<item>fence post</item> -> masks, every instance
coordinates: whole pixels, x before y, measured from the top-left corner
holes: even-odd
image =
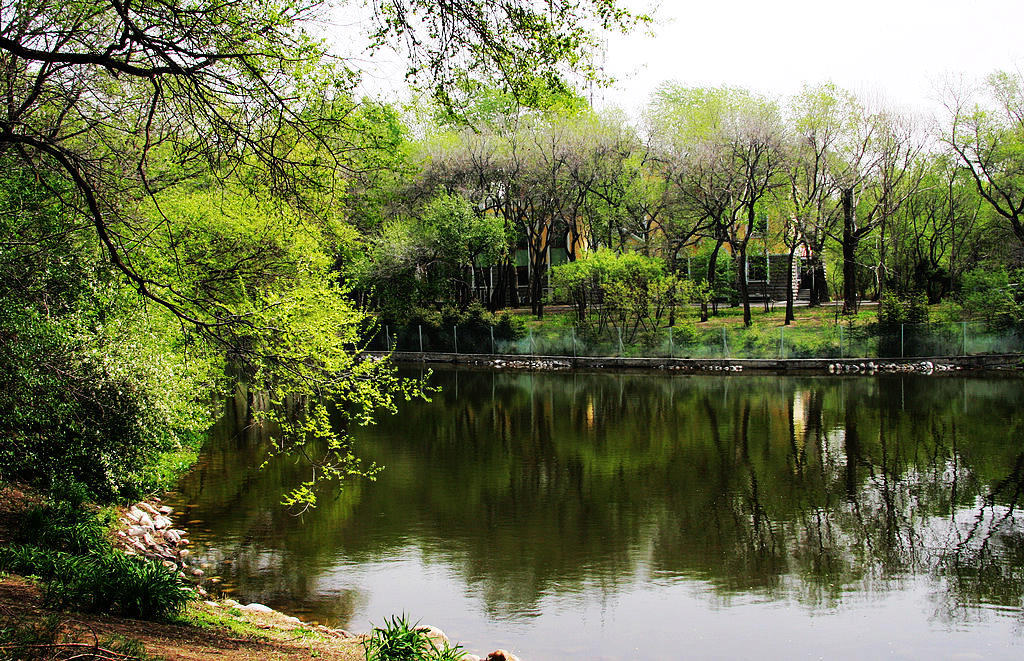
[[[391,351],[390,334],[389,325],[385,325],[386,333],[386,349],[389,353]]]
[[[780,337],[779,358],[782,359],[785,357],[784,338],[785,325],[780,328]]]
[[[965,320],[962,324],[963,339],[962,344],[962,351],[964,356],[968,355],[967,350],[967,323]]]
[[[453,326],[454,349],[456,355],[458,353],[457,330],[457,326]]]
[[[673,329],[670,325],[669,330],[670,356],[670,358],[674,358],[674,346],[673,333]]]
[[[901,358],[905,358],[904,341],[904,332],[905,324],[901,323],[901,330],[900,334],[901,344]]]
[[[418,331],[419,341],[420,351],[422,355],[424,352],[423,345],[422,330],[422,326],[418,324]]]
[[[493,326],[489,326],[490,334],[491,346],[492,350],[492,354],[496,353],[495,341],[494,337]]]
[[[725,327],[722,327],[722,333],[723,355],[724,357],[728,357],[729,353],[728,348],[726,331]]]
[[[845,358],[844,352],[843,337],[843,327],[840,322],[839,327],[839,339],[840,357],[841,359]]]
[[[622,340],[621,327],[617,327],[618,340],[619,350],[619,356],[622,356],[624,352],[623,349],[623,344]]]
[[[575,325],[571,329],[572,342],[573,352],[573,357],[576,357],[577,353],[576,340]]]
[[[530,350],[532,355],[536,355],[536,350],[534,338],[532,328],[529,332],[529,336]]]

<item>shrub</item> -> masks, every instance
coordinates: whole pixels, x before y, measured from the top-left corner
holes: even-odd
[[[927,298],[922,292],[915,292],[902,297],[889,291],[882,295],[878,309],[878,322],[884,331],[905,324],[914,324],[927,323],[929,318]]]
[[[23,543],[0,548],[0,569],[28,576],[38,576],[44,583],[44,600],[52,607],[91,612],[104,612],[145,619],[164,619],[180,611],[194,595],[187,581],[157,561],[131,557],[114,548],[107,535],[107,530],[97,514],[73,503],[59,502],[49,506],[33,508],[24,518],[16,537]]]
[[[105,526],[95,514],[84,510],[81,505],[67,501],[58,501],[50,505],[33,507],[26,512],[18,531],[17,538],[24,543],[30,543],[34,546],[77,554],[103,554],[112,550]]]
[[[391,346],[403,351],[418,351],[422,340],[424,351],[453,351],[457,347],[460,353],[492,353],[491,343],[492,329],[495,342],[512,342],[526,336],[525,321],[511,314],[492,314],[477,302],[462,310],[453,306],[445,306],[440,311],[419,309],[410,314],[407,322],[399,323],[393,320],[379,320],[378,329],[382,332],[386,326],[394,341]],[[375,346],[385,348],[382,339]]]
[[[972,317],[980,317],[990,324],[1002,328],[1021,325],[1024,320],[1024,297],[1021,293],[1021,283],[1024,278],[1024,271],[1020,270],[1009,272],[1002,265],[976,268],[964,274],[961,288],[958,298],[965,314]]]
[[[695,323],[689,319],[676,322],[672,329],[672,337],[673,343],[678,345],[689,344],[696,342],[698,338],[698,332]]]
[[[688,294],[678,292],[680,284],[676,276],[666,275],[663,260],[631,252],[617,253],[608,249],[601,249],[582,259],[553,267],[551,275],[556,292],[572,301],[580,324],[595,323],[598,332],[605,330],[607,324],[612,323],[623,331],[631,343],[639,330],[652,337],[661,318],[674,300],[685,300]]]
[[[118,551],[99,556],[66,556],[57,560],[58,573],[47,582],[43,597],[51,606],[62,609],[69,608],[82,611],[114,613],[129,617],[147,619],[164,619],[179,612],[194,596],[185,580],[159,562],[130,557]]]
[[[439,648],[424,629],[419,628],[418,624],[410,624],[406,616],[402,615],[386,619],[384,627],[374,627],[369,638],[363,644],[367,661],[459,661],[463,656],[463,651],[460,645],[451,646],[447,641]]]

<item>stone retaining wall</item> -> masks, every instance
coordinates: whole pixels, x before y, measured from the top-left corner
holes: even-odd
[[[709,359],[541,356],[520,355],[394,352],[390,355],[394,361],[402,363],[443,363],[515,369],[555,370],[564,369],[622,369],[735,372],[752,371],[815,374],[928,371],[1019,369],[1024,363],[1024,356],[1016,354],[872,359],[836,358],[789,359],[747,359],[731,358]],[[387,356],[387,352],[367,352],[374,356]]]

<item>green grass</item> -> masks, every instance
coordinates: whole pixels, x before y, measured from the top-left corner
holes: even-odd
[[[228,608],[210,606],[199,602],[192,602],[180,613],[171,618],[170,622],[182,625],[204,628],[225,630],[236,636],[259,640],[276,640],[285,638],[289,640],[300,639],[311,642],[331,643],[333,639],[325,634],[307,626],[298,626],[286,629],[266,628],[263,622],[258,624],[248,620],[246,613],[234,607]]]
[[[116,614],[145,619],[165,619],[180,611],[195,596],[186,580],[156,561],[130,557],[114,547],[109,538],[109,520],[96,511],[78,503],[62,501],[45,506],[34,507],[25,514],[16,535],[16,543],[0,548],[0,569],[25,576],[38,578],[42,582],[44,602],[53,608]]]
[[[169,619],[172,623],[203,628],[212,628],[226,630],[237,636],[255,639],[270,639],[269,631],[242,619],[242,612],[236,609],[220,609],[192,604],[183,611]]]
[[[405,615],[396,615],[385,621],[383,627],[374,627],[370,635],[363,643],[367,661],[459,661],[463,656],[463,651],[460,645],[452,646],[445,640],[440,647],[429,636],[426,631],[418,628],[418,623],[410,624]]]
[[[713,358],[790,358],[871,357],[879,355],[900,355],[902,341],[898,332],[882,338],[875,329],[878,319],[877,305],[865,304],[856,315],[841,316],[837,304],[814,308],[796,307],[794,322],[785,326],[785,305],[777,305],[767,311],[759,304],[752,307],[752,325],[744,327],[742,307],[720,307],[717,314],[700,323],[696,307],[679,308],[671,332],[667,327],[667,316],[662,319],[660,328],[632,333],[630,328],[624,328],[620,345],[618,329],[611,325],[598,334],[593,327],[577,326],[574,310],[563,308],[550,309],[540,321],[524,309],[514,312],[526,329],[526,337],[498,349],[514,354]],[[911,355],[959,354],[962,348],[960,321],[964,318],[959,305],[949,302],[929,307],[930,326],[921,328],[921,341],[912,340],[913,328],[907,330],[907,348]],[[969,353],[1015,350],[1017,343],[999,333],[993,335],[979,323],[971,322]]]

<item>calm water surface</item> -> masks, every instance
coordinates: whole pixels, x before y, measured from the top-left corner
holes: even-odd
[[[174,506],[184,508],[197,555],[228,594],[243,602],[258,602],[310,619],[363,632],[396,612],[425,619],[478,653],[505,646],[529,661],[556,659],[792,659],[815,658],[995,659],[1024,657],[1024,502],[1024,380],[1006,377],[859,377],[695,376],[437,371],[432,381],[443,388],[431,403],[415,402],[357,434],[358,454],[387,467],[374,482],[355,482],[299,518],[277,506],[283,490],[303,477],[303,467],[278,460],[261,471],[266,433],[247,424],[244,396],[231,402],[194,471],[182,481]]]

